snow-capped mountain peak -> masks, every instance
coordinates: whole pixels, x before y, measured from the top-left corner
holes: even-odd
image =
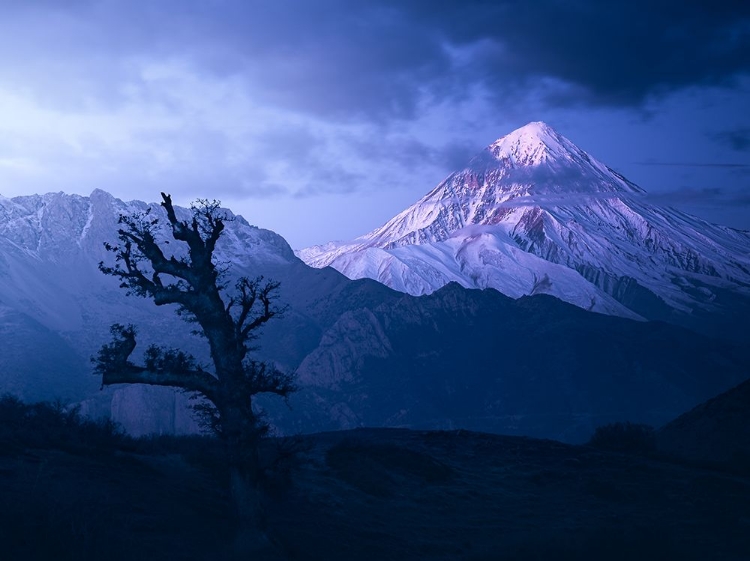
[[[329,244],[300,250],[297,255],[314,267],[330,265],[351,278],[371,277],[399,290],[415,294],[429,293],[453,280],[469,287],[493,287],[511,296],[545,292],[585,308],[616,315],[667,318],[676,310],[683,314],[712,308],[719,292],[750,293],[750,235],[646,203],[643,190],[592,157],[544,122],[532,122],[493,142],[462,169],[450,175],[424,197],[380,227],[348,243]],[[481,226],[482,236],[472,235]]]
[[[497,160],[508,160],[517,166],[522,165],[532,166],[542,164],[558,158],[564,158],[575,149],[575,146],[544,122],[539,121],[530,123],[497,140],[487,148]]]
[[[544,122],[532,122],[498,139],[471,160],[465,169],[452,175],[464,176],[468,174],[490,176],[493,188],[505,191],[521,191],[525,189],[535,194],[596,192],[612,193],[643,194],[642,190],[579,148],[571,141]]]
[[[513,214],[520,221],[537,221],[532,208],[560,203],[568,203],[584,198],[603,198],[615,196],[639,196],[642,190],[587,154],[544,122],[532,122],[495,141],[469,161],[463,169],[451,174],[424,197],[379,228],[348,243],[330,243],[301,250],[297,254],[310,265],[320,267],[330,265],[340,254],[372,247],[386,248],[443,241],[452,236],[454,232],[471,225],[490,225],[505,221]]]

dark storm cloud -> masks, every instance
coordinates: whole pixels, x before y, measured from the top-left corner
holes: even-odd
[[[721,144],[731,149],[739,152],[750,151],[750,127],[743,127],[724,131],[711,135],[713,139],[717,141]]]
[[[327,167],[320,167],[312,170],[305,185],[295,191],[293,195],[297,198],[304,198],[324,194],[348,194],[361,190],[367,179],[361,174],[355,173],[348,170],[341,166],[332,165]]]
[[[486,87],[500,106],[522,98],[535,88],[546,102],[558,105],[582,103],[637,107],[650,97],[692,85],[727,84],[750,69],[750,2],[682,0],[635,0],[620,2],[539,0],[535,2],[407,0],[230,1],[90,2],[64,3],[13,3],[4,9],[27,18],[46,18],[49,34],[14,37],[13,49],[21,49],[33,72],[35,50],[58,48],[61,68],[72,76],[62,87],[90,88],[92,94],[114,99],[123,92],[116,87],[99,90],[85,79],[76,84],[77,68],[88,63],[106,74],[128,73],[127,65],[107,65],[107,57],[185,58],[202,73],[225,76],[240,75],[259,103],[269,103],[326,117],[358,117],[373,120],[414,117],[423,100],[461,99],[474,84]],[[76,65],[65,66],[65,56],[75,56]]]
[[[245,34],[235,45],[238,52],[255,52],[274,59],[274,52],[289,53],[296,62],[270,66],[262,70],[271,87],[268,94],[314,111],[333,112],[363,111],[371,115],[411,116],[424,92],[438,98],[464,96],[467,83],[483,84],[502,102],[544,82],[548,86],[540,92],[556,104],[589,102],[597,104],[630,106],[642,104],[649,96],[692,85],[727,84],[738,74],[750,71],[750,3],[664,0],[618,2],[541,0],[535,2],[403,0],[341,3],[328,0],[307,8],[285,2],[255,14],[264,30],[241,24]],[[240,13],[234,21],[244,21]]]
[[[478,153],[477,147],[471,143],[452,142],[437,150],[435,155],[434,162],[443,166],[444,170],[451,172],[458,169],[462,169],[469,161],[473,157]]]
[[[535,2],[436,2],[425,0],[404,3],[414,19],[429,22],[442,31],[449,42],[458,45],[478,45],[474,64],[478,77],[500,92],[507,90],[507,83],[518,85],[544,78],[560,81],[564,87],[551,92],[558,102],[565,102],[566,91],[578,103],[585,101],[601,104],[630,106],[640,104],[653,94],[664,93],[690,85],[727,84],[739,73],[747,73],[750,68],[750,3],[743,1],[722,1],[710,3],[700,0],[637,0],[621,2],[539,0]]]
[[[481,148],[472,143],[451,141],[444,145],[440,146],[431,145],[421,141],[412,136],[390,137],[380,138],[374,141],[366,136],[357,136],[348,140],[349,147],[360,157],[369,161],[376,162],[380,165],[391,166],[395,164],[401,167],[414,169],[427,165],[433,165],[447,173],[460,169],[467,165],[470,159],[478,153]]]

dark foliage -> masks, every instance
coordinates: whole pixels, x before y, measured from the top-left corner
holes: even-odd
[[[12,395],[2,395],[0,399],[0,441],[6,451],[21,448],[39,448],[54,447],[68,452],[107,453],[127,446],[133,440],[126,436],[118,425],[109,419],[91,419],[80,415],[80,408],[67,406],[60,402],[41,402],[27,405]]]
[[[638,424],[627,422],[617,422],[598,427],[589,441],[589,445],[597,448],[621,452],[643,454],[653,453],[656,449],[656,441],[653,427],[643,424]]]

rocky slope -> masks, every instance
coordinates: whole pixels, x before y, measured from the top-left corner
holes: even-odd
[[[398,303],[347,312],[324,334],[319,346],[305,358],[297,370],[304,389],[291,400],[292,412],[283,411],[284,422],[324,430],[365,426],[400,426],[412,428],[464,429],[552,438],[568,442],[585,442],[597,426],[616,421],[631,421],[659,426],[735,381],[746,379],[750,361],[743,349],[661,322],[638,322],[584,311],[545,294],[513,300],[493,290],[466,290],[453,282],[430,295],[417,298],[405,295]]]

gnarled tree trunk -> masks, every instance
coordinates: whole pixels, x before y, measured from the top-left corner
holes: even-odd
[[[159,220],[147,213],[120,217],[119,245],[104,244],[115,256],[115,266],[98,265],[102,273],[121,278],[121,287],[138,296],[151,298],[156,305],[175,304],[185,319],[198,324],[209,345],[214,372],[205,371],[190,354],[178,350],[152,346],[145,352],[143,365],[134,364],[130,358],[136,346],[136,332],[133,326],[116,325],[112,327],[113,341],[101,348],[95,362],[103,384],[139,383],[175,387],[201,394],[214,406],[201,409],[208,413],[211,423],[225,443],[230,479],[230,490],[238,526],[237,548],[239,552],[256,553],[255,559],[278,559],[278,555],[265,533],[259,450],[259,441],[269,427],[252,411],[252,399],[257,394],[270,393],[285,397],[295,389],[292,379],[269,365],[248,359],[251,341],[257,337],[257,330],[272,318],[283,314],[284,308],[274,305],[278,283],[243,277],[238,279],[231,294],[222,278],[223,273],[214,262],[214,251],[227,219],[219,210],[219,202],[199,201],[193,208],[192,221],[178,220],[170,196],[162,193],[164,207],[174,243],[170,248],[181,247],[184,254],[169,255],[156,241],[162,233],[157,231]]]

